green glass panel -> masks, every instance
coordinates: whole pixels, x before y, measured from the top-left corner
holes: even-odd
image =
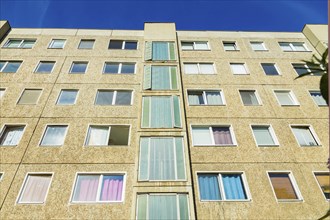
[[[181,194],[181,196],[179,193],[179,204],[180,216],[180,220],[187,220],[189,219],[188,204],[188,196],[186,195]]]
[[[179,97],[177,96],[173,96],[173,104],[174,120],[174,127],[182,127],[181,123],[180,108],[179,101]]]
[[[146,65],[144,68],[144,80],[143,89],[146,90],[150,90],[151,88],[151,67],[150,65]]]
[[[149,118],[150,114],[150,97],[143,97],[143,104],[142,121],[142,126],[140,127],[150,127],[150,123],[148,122],[150,122]]]
[[[140,160],[139,175],[139,179],[142,180],[148,180],[149,176],[148,174],[148,170],[149,164],[148,165],[149,149],[149,142],[150,138],[141,138],[140,145]]]
[[[152,42],[145,42],[145,60],[152,60]]]
[[[175,55],[175,51],[174,42],[170,42],[169,45],[170,56],[170,60],[175,60],[176,59]]]
[[[176,153],[176,157],[177,179],[185,179],[185,166],[184,161],[183,144],[183,139],[180,137],[176,137],[175,140]]]
[[[140,220],[146,220],[147,218],[147,196],[146,194],[144,195],[138,195],[137,204],[137,219]]]
[[[175,67],[171,67],[171,80],[172,88],[173,90],[177,90],[178,89],[177,76],[177,70],[176,72],[177,68]]]

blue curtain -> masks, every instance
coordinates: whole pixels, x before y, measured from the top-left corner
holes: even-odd
[[[169,56],[168,43],[166,42],[153,42],[152,47],[152,60],[169,60]]]
[[[227,174],[222,174],[222,179],[225,192],[226,199],[229,200],[237,200],[246,199],[246,195],[244,190],[242,181],[241,176],[240,174],[231,174],[225,175]]]
[[[220,195],[218,179],[218,174],[199,174],[198,177],[199,184],[199,188],[200,196],[201,200],[221,200],[221,195]]]

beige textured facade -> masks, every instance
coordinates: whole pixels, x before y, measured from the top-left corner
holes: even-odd
[[[302,33],[203,31],[177,31],[174,23],[146,23],[144,30],[23,29],[10,27],[8,22],[0,22],[0,72],[1,108],[0,112],[1,146],[0,219],[132,219],[157,216],[151,209],[157,207],[174,207],[176,218],[188,219],[315,219],[322,216],[329,207],[329,200],[325,197],[329,192],[321,188],[316,175],[330,176],[326,164],[329,149],[328,106],[324,105],[317,94],[320,76],[311,76],[297,79],[297,65],[323,52],[327,37],[326,26],[306,25]],[[101,202],[105,176],[114,176],[122,178],[122,194],[118,198]],[[76,194],[82,187],[79,177],[100,177],[95,199],[76,199]],[[112,105],[107,98],[100,98],[103,91],[116,91],[116,99],[123,90],[131,94],[129,103],[118,104],[113,92]],[[285,190],[292,190],[289,200],[274,192],[275,177],[280,177],[292,186],[285,185],[284,194],[288,194]],[[207,193],[203,189],[203,178],[217,176],[218,187],[213,188],[223,196],[215,197],[215,192]],[[225,185],[226,177],[234,177],[239,180],[237,189],[241,189],[244,195],[234,196],[227,192],[231,186]],[[32,177],[46,177],[49,182],[47,190],[32,190]],[[61,91],[78,91],[74,102],[70,104],[59,104]],[[34,103],[21,104],[25,90],[40,92]],[[124,71],[124,65],[135,66],[126,74],[106,73],[106,64],[118,66],[117,72]],[[62,144],[52,139],[59,128],[65,130]],[[160,71],[170,70],[160,78],[170,85],[168,89],[154,76]],[[86,69],[80,73],[74,73],[73,64],[86,64]],[[54,64],[50,71],[38,72],[41,63]],[[93,41],[91,49],[79,49],[82,40]],[[44,198],[27,197],[26,191],[38,193],[46,192]],[[116,142],[117,134],[128,144],[110,144],[111,134]],[[66,40],[62,48],[52,48],[53,40]],[[100,144],[104,128],[108,129],[107,139],[110,143]],[[7,70],[12,62],[21,62],[16,71]],[[176,204],[165,204],[169,196],[176,197]],[[114,49],[108,44],[112,41],[121,44],[121,48]],[[174,140],[172,149],[162,145],[170,140]],[[224,132],[226,140],[217,136],[216,131]],[[149,151],[147,160],[143,160],[145,149]],[[31,46],[23,47],[28,40],[32,40]],[[153,140],[163,147],[152,146]],[[142,177],[146,168],[148,177]],[[21,138],[10,137],[21,134]],[[48,141],[58,144],[44,144]],[[127,137],[123,130],[128,129]],[[153,149],[155,157],[150,156]],[[158,58],[166,54],[167,58]],[[25,128],[18,132],[20,126]],[[167,52],[159,51],[165,48]]]

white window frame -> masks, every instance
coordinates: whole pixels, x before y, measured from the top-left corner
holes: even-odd
[[[73,61],[69,70],[69,73],[72,74],[83,74],[87,72],[88,70],[89,62],[87,61]],[[72,72],[73,66],[76,64],[86,64],[86,67],[84,72]]]
[[[292,66],[295,71],[295,72],[299,77],[299,73],[296,71],[295,66],[295,65],[299,65],[304,66],[305,70],[306,68],[306,73],[309,72],[307,73],[313,72],[309,69],[312,68],[305,63],[291,63]],[[316,75],[313,73],[309,74],[312,76],[320,76],[316,74]],[[324,67],[321,65],[319,65],[320,69],[323,69],[324,71]]]
[[[39,62],[35,68],[34,71],[34,73],[43,74],[52,73],[56,64],[56,61],[39,61]],[[50,72],[37,72],[38,69],[41,64],[42,63],[53,63],[53,66]]]
[[[312,171],[312,173],[316,182],[316,183],[318,186],[322,194],[322,195],[327,202],[330,202],[330,199],[328,199],[326,198],[322,189],[319,183],[319,182],[316,177],[316,174],[329,174],[330,176],[329,170],[327,171]]]
[[[24,126],[21,137],[18,141],[19,142],[15,145],[0,145],[0,147],[15,147],[19,145],[21,140],[22,140],[23,136],[27,126],[27,124],[15,123],[13,123],[7,124],[6,123],[2,125],[0,135],[0,139],[4,133],[6,129],[6,125],[8,127],[14,126],[12,127],[19,126]]]
[[[218,147],[225,146],[223,147],[229,146],[229,147],[233,146],[237,146],[238,145],[237,142],[234,132],[233,127],[231,124],[224,124],[218,125],[220,124],[214,125],[203,125],[193,124],[195,125],[190,125],[191,131],[191,135],[192,145],[198,147],[204,147],[202,146],[211,147]],[[232,144],[216,145],[215,142],[212,129],[214,127],[222,127],[229,128],[230,133],[232,140],[233,143]],[[211,145],[203,145],[205,144],[199,145],[195,145],[193,141],[193,129],[194,127],[198,127],[198,128],[202,127],[205,128],[209,128],[209,134],[211,138]]]
[[[80,50],[90,50],[94,49],[94,47],[95,39],[80,39],[80,41],[77,48]],[[80,45],[82,41],[93,41],[93,46],[90,48],[80,48]]]
[[[224,106],[226,105],[226,101],[223,92],[224,91],[220,89],[218,90],[213,90],[205,89],[207,90],[199,89],[187,89],[187,93],[188,101],[189,106]],[[202,92],[203,102],[207,104],[190,104],[189,101],[189,92]],[[222,104],[208,104],[207,101],[206,92],[219,92],[221,101],[222,101]]]
[[[195,174],[197,178],[197,187],[199,199],[199,202],[203,203],[204,202],[252,202],[252,199],[245,173],[244,171],[196,171]],[[219,190],[222,200],[202,200],[201,198],[201,194],[199,188],[198,174],[217,174],[218,176]],[[246,195],[247,199],[238,200],[226,199],[225,198],[225,193],[223,184],[222,179],[222,174],[231,174],[235,175],[236,174],[240,174],[241,176],[242,182]]]
[[[263,68],[262,64],[272,64],[276,70],[278,74],[278,76],[282,75],[280,70],[278,66],[277,67],[276,63],[260,63],[260,65],[263,71],[266,76],[277,76],[275,75],[268,75]]]
[[[282,51],[287,52],[311,52],[308,47],[307,47],[305,42],[278,42],[280,47],[282,50]],[[296,43],[302,44],[302,45],[305,49],[304,51],[296,50],[295,46],[292,44],[298,44]],[[280,44],[282,43],[288,43],[290,48],[292,49],[290,50],[283,50],[281,46]]]
[[[65,46],[67,41],[66,39],[52,39],[49,45],[48,44],[48,49],[64,49]],[[53,47],[54,43],[56,40],[63,40],[64,42],[62,47],[60,48],[55,48]]]
[[[123,171],[110,171],[112,172],[107,171],[103,172],[98,171],[96,172],[76,172],[72,187],[69,203],[70,205],[79,204],[95,204],[114,203],[122,203],[125,201],[126,187],[127,172]],[[79,175],[99,175],[99,180],[97,192],[96,201],[95,202],[91,201],[73,201],[74,191],[75,193],[75,188],[78,178]],[[99,197],[101,192],[102,186],[103,181],[101,181],[104,175],[123,176],[123,181],[122,196],[122,200],[118,201],[100,201],[100,199]]]
[[[252,50],[255,51],[268,51],[268,50],[264,42],[262,41],[250,41],[250,45]],[[252,45],[254,43],[258,43],[262,45],[263,49],[264,50],[255,50]]]
[[[134,90],[126,89],[97,89],[95,98],[94,102],[94,106],[132,106],[134,94]],[[99,91],[115,92],[114,93],[112,98],[112,102],[111,105],[102,105],[96,104],[96,102],[98,95]],[[118,92],[125,91],[130,91],[131,93],[131,101],[129,105],[116,105],[115,103],[117,96],[117,92],[120,91]]]
[[[12,48],[17,49],[15,48],[26,49],[32,49],[34,46],[36,42],[36,39],[17,39],[13,38],[15,39],[8,39],[6,43],[1,47],[3,48],[7,48],[11,49]],[[22,45],[24,42],[25,41],[35,41],[32,47],[30,48],[26,48],[22,47]],[[8,47],[8,45],[10,42],[11,41],[19,41],[19,40],[21,41],[17,47]]]
[[[191,62],[185,62],[184,65],[188,64],[188,65],[190,64],[197,65],[198,71],[198,73],[186,73],[185,71],[185,74],[192,75],[212,75],[216,74],[216,70],[215,66],[213,62],[199,62],[195,63]],[[213,73],[202,73],[201,71],[200,64],[207,64],[212,65],[213,71]]]
[[[230,62],[230,68],[232,72],[233,75],[250,75],[250,72],[245,62]],[[242,64],[245,70],[245,73],[235,73],[233,69],[232,64],[235,65],[240,64],[241,66]]]
[[[315,130],[313,129],[312,125],[308,124],[289,124],[291,131],[293,135],[294,136],[297,143],[300,147],[321,147],[322,145],[321,141],[320,140],[316,134]],[[315,140],[317,144],[318,145],[300,145],[299,142],[294,133],[292,127],[308,127],[309,130],[311,134]]]
[[[181,41],[181,47],[183,51],[210,51],[211,49],[208,41]],[[183,49],[182,47],[182,43],[192,43],[193,45],[193,49]],[[196,43],[205,43],[207,45],[207,49],[196,49]]]
[[[71,106],[76,104],[79,94],[79,89],[61,89],[59,93],[58,97],[55,102],[55,105],[62,106]],[[77,94],[75,100],[73,104],[59,104],[58,102],[60,98],[63,91],[77,91]]]
[[[266,170],[266,174],[269,181],[270,186],[272,190],[274,197],[275,198],[277,203],[289,202],[303,202],[304,200],[300,191],[297,183],[294,177],[292,172],[287,170],[281,171],[275,170],[277,171],[271,170],[267,171]],[[269,175],[270,173],[279,174],[288,174],[289,179],[292,185],[294,191],[297,197],[297,199],[278,199],[275,192],[274,187],[272,184],[271,179]]]
[[[114,74],[112,75],[119,74],[128,75],[132,74],[136,74],[136,62],[105,62],[104,66],[103,67],[102,74]],[[110,63],[117,64],[118,64],[118,72],[116,73],[105,73],[105,69],[107,64],[112,64]],[[122,65],[125,64],[134,64],[134,72],[132,73],[121,73],[122,69]]]
[[[46,203],[50,188],[53,180],[54,174],[54,172],[27,172],[24,178],[23,182],[21,186],[15,203],[19,205],[20,204],[25,204],[44,205]],[[43,202],[20,202],[21,195],[23,194],[23,188],[25,191],[25,187],[27,179],[29,175],[40,175],[38,176],[46,175],[50,175],[50,181],[45,197]]]
[[[238,45],[236,41],[222,41],[224,50],[227,51],[240,51],[240,47],[239,49]],[[234,44],[234,49],[232,50],[226,50],[225,45],[226,44]]]
[[[44,127],[42,135],[39,141],[39,142],[38,146],[41,147],[50,147],[48,146],[55,147],[60,147],[65,145],[65,142],[66,138],[69,128],[69,124],[46,124]],[[46,134],[47,128],[52,126],[64,126],[62,127],[66,126],[66,128],[63,138],[63,143],[61,145],[57,145],[51,144],[52,145],[42,144],[42,142]]]
[[[241,88],[243,89],[238,89],[238,93],[240,98],[243,105],[244,106],[259,106],[263,105],[262,102],[262,101],[257,91],[257,89]],[[256,105],[245,105],[242,98],[241,93],[240,94],[241,90],[243,93],[244,91],[247,92],[254,92],[254,94],[257,100],[258,104]]]
[[[273,89],[274,96],[275,96],[277,101],[280,106],[300,106],[300,104],[297,99],[292,90],[284,89],[275,89],[274,91]],[[284,104],[284,105],[280,103],[280,101],[277,96],[276,93],[277,92],[287,92],[292,100],[293,102],[293,104],[288,105]]]
[[[257,147],[264,147],[279,146],[279,142],[276,135],[274,130],[271,124],[250,124],[250,128],[251,130],[253,135],[252,135],[256,144]],[[253,126],[266,127],[267,127],[270,134],[274,142],[274,144],[259,144],[258,145],[257,140],[254,134],[253,127]]]
[[[21,106],[28,105],[38,105],[38,103],[41,97],[43,92],[43,88],[24,88],[21,92],[19,97],[16,102],[16,105],[23,105]],[[41,90],[40,94],[38,98],[39,99],[37,99],[35,104],[20,104],[19,102],[21,98],[24,93],[25,90]]]
[[[319,107],[328,107],[328,105],[327,104],[323,105],[319,105],[315,100],[311,94],[312,93],[321,93],[320,90],[308,90],[308,93],[312,99],[316,106],[317,105]]]
[[[19,60],[0,60],[0,62],[5,62],[4,66],[0,69],[0,73],[7,73],[12,74],[17,73],[22,65],[23,61]],[[3,71],[9,63],[10,63],[13,62],[20,62],[20,64],[16,71],[17,72],[3,72]]]
[[[132,126],[129,124],[88,124],[86,133],[85,134],[85,138],[84,142],[83,147],[118,147],[118,146],[122,147],[122,146],[126,147],[130,146],[131,132]],[[87,142],[89,138],[89,131],[90,127],[94,127],[93,126],[105,127],[109,127],[108,128],[107,140],[109,141],[111,131],[111,127],[116,126],[124,126],[129,127],[128,136],[128,144],[126,145],[87,145]]]

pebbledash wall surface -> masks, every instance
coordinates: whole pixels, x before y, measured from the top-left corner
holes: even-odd
[[[311,69],[301,60],[309,60],[314,54],[320,56],[327,47],[327,25],[306,25],[302,32],[177,31],[174,23],[145,23],[144,30],[31,29],[11,28],[7,21],[1,21],[0,33],[1,131],[0,142],[1,166],[0,195],[0,219],[315,219],[322,216],[328,208],[330,199],[329,174],[326,164],[329,149],[328,108],[319,93],[319,74],[294,80],[300,74]]]

